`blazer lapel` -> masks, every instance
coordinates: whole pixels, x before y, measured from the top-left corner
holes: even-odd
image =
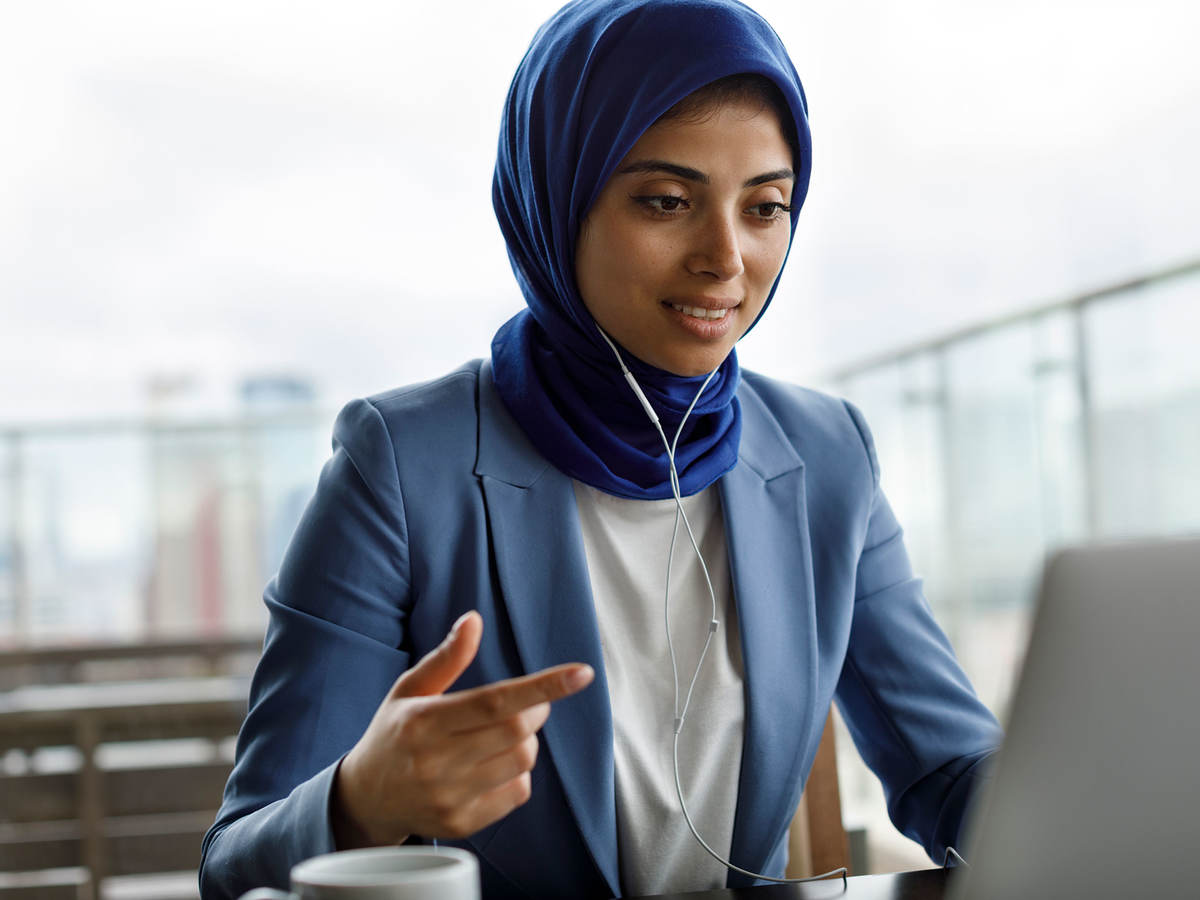
[[[482,481],[499,582],[522,665],[527,673],[565,662],[587,662],[597,672],[594,683],[580,694],[557,703],[541,734],[582,837],[614,896],[619,894],[611,711],[584,547],[579,532],[574,494],[570,480],[538,455],[503,406],[492,381],[490,361],[481,365],[479,394],[480,434],[476,472]]]
[[[762,871],[794,814],[805,753],[825,715],[811,710],[817,673],[815,601],[802,460],[760,399],[744,385],[739,395],[744,423],[738,464],[719,481],[745,670],[745,726],[730,861],[753,871]],[[522,665],[529,672],[567,661],[586,661],[597,671],[592,688],[557,704],[542,733],[580,833],[614,897],[619,893],[611,708],[571,480],[541,458],[505,410],[492,382],[489,361],[480,370],[480,439],[476,471],[482,481],[500,586]],[[753,879],[730,872],[730,887],[749,886]]]
[[[818,670],[814,588],[806,506],[803,462],[760,399],[749,389],[739,390],[744,424],[738,465],[720,480],[735,601],[738,613],[745,674],[745,728],[736,812],[731,847],[731,861],[742,868],[761,873],[795,811],[804,750],[812,740],[815,717],[811,708]],[[728,883],[731,887],[750,885],[753,880],[731,871]]]

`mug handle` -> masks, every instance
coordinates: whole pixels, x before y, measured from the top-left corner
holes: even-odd
[[[260,887],[242,895],[238,900],[298,900],[297,895],[272,888]]]

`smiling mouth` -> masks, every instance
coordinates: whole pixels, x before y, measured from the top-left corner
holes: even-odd
[[[670,303],[670,307],[688,316],[704,320],[720,320],[726,317],[730,310],[726,308],[711,309],[700,307],[687,306],[678,304]]]

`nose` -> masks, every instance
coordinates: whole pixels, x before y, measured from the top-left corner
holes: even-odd
[[[721,281],[729,281],[743,273],[744,269],[735,213],[715,212],[699,225],[692,250],[687,259],[687,269],[693,274],[703,274]]]

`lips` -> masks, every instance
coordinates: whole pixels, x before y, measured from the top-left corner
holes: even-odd
[[[730,310],[740,306],[741,300],[730,298],[699,296],[681,296],[664,300],[662,304],[686,316],[707,321],[719,321],[725,318]]]
[[[688,334],[704,341],[723,340],[733,327],[737,316],[730,314],[740,306],[740,301],[735,299],[696,296],[666,299],[662,301],[662,307],[671,319]]]
[[[680,304],[668,303],[672,308],[686,315],[701,319],[712,320],[719,320],[724,318],[728,312],[728,308],[710,308],[689,306]]]

